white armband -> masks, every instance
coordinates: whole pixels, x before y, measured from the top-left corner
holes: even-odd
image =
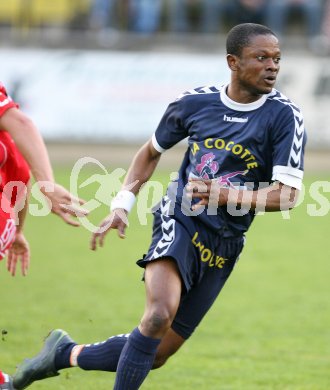
[[[127,211],[128,212],[130,212],[134,205],[136,198],[136,196],[130,191],[126,190],[122,190],[118,192],[118,193],[114,198],[111,203],[111,212],[115,209],[121,208]]]

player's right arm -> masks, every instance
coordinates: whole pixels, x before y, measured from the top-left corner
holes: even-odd
[[[114,202],[112,202],[112,211],[101,223],[97,231],[92,234],[90,246],[92,250],[96,250],[99,245],[102,248],[106,234],[112,229],[116,229],[120,238],[125,238],[125,231],[128,223],[127,216],[132,204],[142,185],[148,181],[152,175],[160,159],[161,153],[156,150],[151,139],[147,143],[142,146],[133,159],[124,180],[122,188]]]
[[[125,238],[125,230],[128,224],[127,215],[135,201],[135,197],[138,193],[142,185],[147,182],[153,173],[159,161],[161,154],[182,140],[187,137],[187,131],[184,125],[185,108],[191,106],[182,104],[183,99],[177,99],[168,106],[155,132],[152,137],[136,154],[130,166],[124,181],[122,189],[114,200],[111,205],[112,212],[101,223],[97,231],[93,233],[90,244],[91,249],[95,251],[98,246],[103,246],[105,235],[112,229],[117,229],[119,237]]]

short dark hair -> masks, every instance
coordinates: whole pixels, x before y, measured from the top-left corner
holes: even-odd
[[[250,42],[252,37],[259,35],[271,35],[276,36],[276,34],[266,26],[260,24],[248,23],[244,23],[234,26],[229,32],[227,36],[226,45],[227,54],[231,54],[233,55],[240,56],[244,47],[248,46]]]

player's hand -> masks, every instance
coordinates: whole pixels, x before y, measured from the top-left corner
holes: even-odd
[[[29,245],[23,233],[18,231],[16,234],[15,240],[12,245],[8,251],[7,260],[7,268],[11,275],[15,277],[17,264],[19,261],[21,264],[21,271],[23,276],[26,276],[30,263],[30,250]]]
[[[195,210],[206,205],[218,206],[222,206],[228,203],[229,188],[220,185],[217,180],[215,180],[205,179],[207,180],[191,178],[188,183],[186,187],[187,195],[194,199],[200,199],[199,202],[193,205],[191,209]]]
[[[98,246],[103,247],[105,235],[112,229],[117,229],[118,236],[123,239],[125,236],[125,231],[128,224],[128,219],[126,210],[122,209],[116,209],[111,213],[103,220],[99,226],[98,230],[92,234],[92,237],[90,243],[90,247],[92,250],[96,250]]]
[[[80,226],[80,223],[76,220],[71,217],[83,217],[88,215],[88,211],[81,207],[85,202],[84,200],[78,198],[72,194],[63,187],[56,183],[52,183],[51,188],[41,187],[41,191],[49,201],[50,207],[52,212],[57,215],[61,218],[67,223],[73,226]]]

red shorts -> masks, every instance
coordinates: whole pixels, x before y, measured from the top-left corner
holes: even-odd
[[[30,177],[29,168],[26,162],[22,156],[8,133],[0,129],[0,175],[1,179],[0,188],[0,260],[6,256],[6,253],[12,244],[15,238],[16,230],[14,208],[16,202],[23,200],[25,193],[24,189],[28,182]]]

